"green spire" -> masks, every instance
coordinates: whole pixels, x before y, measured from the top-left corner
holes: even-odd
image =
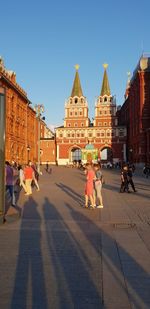
[[[75,65],[76,72],[73,86],[72,90],[71,97],[77,96],[79,97],[83,96],[81,85],[78,71],[79,67],[79,65]]]
[[[106,95],[110,96],[111,94],[109,83],[106,68],[107,70],[108,64],[105,64],[103,65],[104,69],[104,73],[102,86],[101,90],[101,94],[99,95],[103,96]]]

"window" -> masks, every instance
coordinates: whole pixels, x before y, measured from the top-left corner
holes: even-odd
[[[68,132],[67,137],[70,138],[70,133],[69,134]]]
[[[91,136],[93,135],[90,131],[88,135],[89,137],[93,137]]]
[[[101,137],[104,137],[104,132],[101,132]]]
[[[61,134],[60,132],[59,137],[62,138],[63,136],[62,132]]]
[[[70,111],[70,115],[71,117],[73,113]]]
[[[102,124],[102,122],[98,122],[98,126],[101,126]]]
[[[71,127],[71,124],[69,122],[68,127]]]
[[[75,135],[76,134],[72,133],[72,137],[75,137]]]
[[[107,126],[107,122],[104,122],[104,126]]]
[[[119,136],[124,136],[124,131],[122,130],[119,131]]]
[[[75,122],[74,127],[77,127],[79,125],[76,123]]]
[[[84,133],[81,133],[81,137],[84,137]]]
[[[80,137],[80,134],[78,133],[75,135],[78,137]]]
[[[104,114],[107,114],[107,111],[105,109]]]
[[[81,127],[85,126],[84,125],[84,123],[81,123]]]
[[[79,113],[75,112],[75,116],[79,115],[77,114]]]
[[[110,137],[110,132],[107,132],[107,137]]]
[[[100,137],[100,133],[98,131],[97,136],[98,137]]]
[[[76,97],[75,100],[75,104],[78,103],[78,99]]]
[[[104,100],[104,102],[107,102],[107,97],[105,97]]]
[[[103,114],[102,113],[102,111],[99,111],[99,115]]]
[[[80,116],[82,116],[82,111],[79,112]]]

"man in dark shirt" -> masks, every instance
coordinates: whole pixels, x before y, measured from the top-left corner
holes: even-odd
[[[128,184],[130,184],[134,192],[137,192],[135,188],[135,186],[132,178],[133,176],[133,172],[132,167],[129,166],[127,176],[128,174]]]

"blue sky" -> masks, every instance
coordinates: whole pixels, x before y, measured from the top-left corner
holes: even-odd
[[[49,124],[59,125],[63,123],[64,111],[64,102],[71,93],[72,86],[75,72],[74,67],[75,63],[80,63],[80,78],[84,94],[88,100],[90,113],[90,117],[94,117],[94,106],[95,96],[99,95],[103,76],[103,69],[102,65],[105,61],[109,64],[108,73],[112,95],[116,93],[118,105],[122,104],[127,78],[127,71],[133,71],[143,51],[150,52],[150,0],[125,0],[127,1],[111,0],[104,1],[98,0],[54,0],[56,1],[46,0],[41,1],[29,0],[24,1],[18,0],[1,2],[0,52],[0,55],[4,58],[6,68],[16,71],[17,77],[17,81],[28,94],[29,99],[35,104],[40,103],[44,104],[45,108],[46,122]]]

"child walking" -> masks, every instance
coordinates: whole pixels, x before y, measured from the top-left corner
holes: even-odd
[[[94,208],[94,203],[93,192],[94,188],[93,183],[95,177],[95,173],[93,169],[91,164],[89,163],[87,163],[86,166],[86,171],[85,169],[86,176],[87,182],[86,180],[85,193],[85,208],[88,208],[88,200],[90,199],[91,206],[90,206],[93,210]]]

